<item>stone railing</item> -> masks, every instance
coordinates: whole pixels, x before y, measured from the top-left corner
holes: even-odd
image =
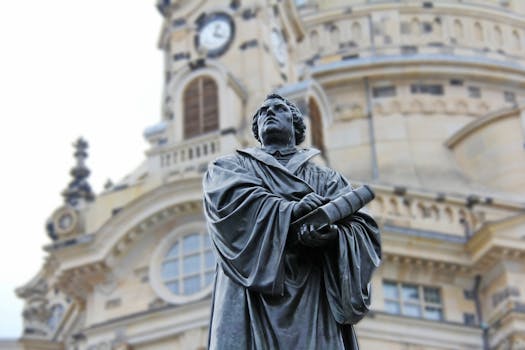
[[[378,4],[358,4],[336,8],[317,8],[316,1],[308,1],[309,5],[300,7],[306,29],[305,39],[300,46],[300,58],[306,62],[326,59],[333,60],[332,55],[341,55],[342,60],[349,60],[361,57],[399,55],[434,54],[486,56],[501,61],[510,59],[521,60],[525,59],[525,49],[522,30],[523,22],[521,15],[510,12],[507,8],[500,6],[489,7],[485,4],[463,3],[458,4],[435,2],[438,13],[432,15],[418,2],[404,4],[382,2]],[[428,4],[433,8],[433,4],[429,0]]]
[[[158,156],[160,168],[165,171],[171,174],[193,170],[197,170],[201,167],[205,166],[209,161],[216,158],[220,153],[220,137],[217,133],[212,135],[205,135],[168,148],[159,152]]]
[[[474,210],[470,209],[465,200],[461,200],[456,198],[450,199],[443,197],[433,197],[425,194],[409,193],[398,193],[381,188],[374,188],[376,192],[376,199],[370,203],[370,210],[380,223],[402,227],[442,233],[450,235],[466,237],[471,235],[483,224],[485,217],[484,211],[479,209]]]

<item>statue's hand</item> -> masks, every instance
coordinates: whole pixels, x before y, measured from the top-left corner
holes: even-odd
[[[327,198],[313,192],[308,194],[304,197],[298,202],[296,202],[293,208],[292,213],[292,219],[295,220],[302,217],[315,209],[331,201]]]
[[[313,225],[302,225],[297,233],[297,241],[306,246],[313,247],[320,247],[325,246],[337,239],[338,230],[336,225],[326,225],[322,227],[316,227]]]

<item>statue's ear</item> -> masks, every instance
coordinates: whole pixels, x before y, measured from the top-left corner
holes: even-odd
[[[293,126],[295,141],[296,146],[300,145],[304,140],[304,135],[305,131],[303,129],[302,133],[302,135],[300,131],[296,130],[296,125],[295,118],[294,116],[294,121]],[[304,126],[304,120],[302,120],[302,115],[301,118],[300,116],[301,120]],[[298,121],[297,123],[299,123]]]
[[[293,135],[294,139],[294,144],[297,145],[298,145],[297,140],[295,127],[295,123],[293,121],[292,123],[292,130],[291,135]]]

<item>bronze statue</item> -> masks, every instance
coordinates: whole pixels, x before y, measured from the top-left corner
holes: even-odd
[[[219,158],[210,165],[203,182],[205,212],[214,250],[218,261],[210,329],[209,349],[358,349],[357,340],[352,326],[364,317],[370,306],[370,283],[373,271],[380,264],[381,254],[379,230],[374,220],[359,209],[374,197],[368,186],[355,190],[342,175],[332,169],[316,165],[308,161],[320,151],[296,148],[304,139],[306,129],[300,112],[294,104],[279,95],[272,94],[268,96],[253,118],[253,134],[263,147],[239,150],[234,154]]]

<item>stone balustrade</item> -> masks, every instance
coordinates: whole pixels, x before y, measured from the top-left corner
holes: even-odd
[[[298,9],[302,15],[306,28],[305,40],[300,44],[301,56],[307,63],[340,54],[346,59],[384,55],[445,54],[486,56],[503,62],[509,59],[523,60],[525,56],[525,47],[523,43],[523,17],[508,12],[505,6],[483,2],[478,3],[428,2],[415,2],[409,3],[383,2],[379,4],[362,3],[351,6],[341,3],[340,7],[316,1],[308,1]],[[376,12],[372,17],[370,12]],[[312,57],[312,51],[317,54]]]
[[[446,199],[443,197],[433,197],[429,195],[405,193],[396,195],[395,191],[375,188],[376,194],[375,200],[370,203],[370,210],[380,224],[385,224],[442,233],[457,236],[467,237],[473,234],[485,221],[485,213],[482,207],[478,207],[474,210],[468,206],[465,200],[461,201],[455,198],[451,199]]]
[[[207,135],[190,140],[181,144],[175,145],[159,152],[158,157],[160,164],[160,168],[169,172],[174,173],[186,171],[190,169],[194,169],[196,165],[200,165],[205,164],[211,160],[215,159],[220,153],[220,137],[217,133],[211,135]]]

